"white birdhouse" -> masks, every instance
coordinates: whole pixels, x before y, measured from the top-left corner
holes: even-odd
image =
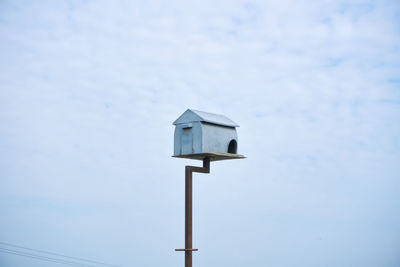
[[[225,116],[211,113],[188,109],[172,124],[176,126],[174,136],[174,157],[178,157],[196,159],[201,159],[208,157],[212,160],[216,160],[244,158],[244,156],[237,154],[238,144],[238,140],[236,128],[240,126]]]

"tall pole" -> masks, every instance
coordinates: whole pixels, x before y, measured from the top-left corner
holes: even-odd
[[[207,157],[203,159],[203,167],[187,166],[185,168],[185,249],[174,249],[177,251],[185,251],[185,267],[192,267],[192,251],[198,251],[198,249],[192,248],[192,190],[192,177],[193,172],[206,173],[210,173],[210,159]]]
[[[186,166],[185,169],[185,250],[185,267],[192,267],[192,189],[193,191],[192,184],[192,172],[189,166]]]

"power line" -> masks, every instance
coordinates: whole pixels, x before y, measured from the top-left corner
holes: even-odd
[[[42,250],[34,249],[18,245],[8,243],[0,241],[0,245],[1,244],[12,247],[24,249],[36,252],[49,254],[50,255],[58,256],[72,259],[80,261],[83,261],[92,263],[97,264],[114,267],[119,267],[119,266],[101,262],[96,261],[82,258],[70,256],[65,255],[53,252],[46,251]]]
[[[24,253],[24,252],[0,248],[0,252],[16,255],[40,260],[45,261],[63,264],[66,265],[74,266],[79,267],[97,267],[93,265],[88,265],[82,264],[75,262],[52,258],[42,256],[28,253]]]

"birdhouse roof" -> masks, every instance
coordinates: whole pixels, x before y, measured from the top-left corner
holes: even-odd
[[[184,123],[195,122],[199,121],[202,122],[206,122],[218,125],[230,127],[239,127],[239,125],[228,118],[226,116],[207,112],[199,111],[191,109],[188,109],[176,120],[173,123],[173,125],[176,125]]]

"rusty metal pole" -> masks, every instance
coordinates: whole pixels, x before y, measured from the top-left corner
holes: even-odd
[[[192,267],[192,251],[189,249],[192,249],[192,189],[193,191],[192,184],[192,172],[190,168],[190,166],[186,166],[185,169],[185,250],[185,267]]]
[[[192,248],[192,190],[193,192],[192,180],[193,172],[206,173],[210,173],[210,159],[207,157],[203,159],[203,167],[187,166],[185,168],[185,249],[175,249],[175,251],[185,251],[185,267],[192,267],[192,252],[199,250]]]

